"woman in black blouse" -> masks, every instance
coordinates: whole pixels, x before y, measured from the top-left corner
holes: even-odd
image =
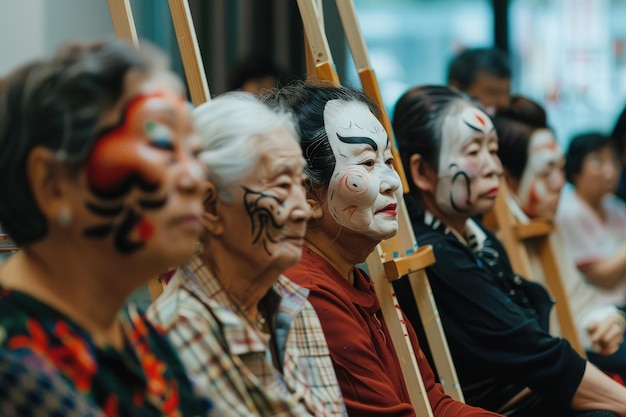
[[[510,415],[521,416],[576,415],[581,411],[608,410],[626,416],[626,390],[578,355],[565,340],[553,337],[548,333],[548,319],[553,302],[543,287],[514,274],[504,249],[496,237],[473,218],[491,210],[496,199],[503,170],[497,154],[498,142],[491,118],[464,95],[446,87],[427,86],[410,89],[396,104],[393,124],[402,157],[410,179],[410,192],[407,201],[418,245],[432,244],[438,261],[427,271],[466,399],[468,403]],[[406,298],[400,300],[411,321],[417,322],[415,306]],[[408,292],[398,291],[400,296]]]

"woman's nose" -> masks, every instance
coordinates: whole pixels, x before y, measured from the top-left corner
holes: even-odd
[[[401,182],[399,176],[395,170],[391,168],[388,168],[388,171],[384,172],[381,176],[380,189],[381,193],[385,193],[390,191],[393,193],[398,190],[401,186]]]
[[[292,221],[308,221],[312,214],[312,210],[309,204],[306,199],[306,192],[304,186],[295,186],[293,191],[294,195],[292,196],[294,201],[292,209],[290,212],[290,217]]]
[[[484,159],[483,166],[483,171],[485,176],[489,176],[493,175],[500,176],[503,174],[503,168],[500,160],[498,156],[491,153],[491,152],[487,151],[487,155]]]
[[[183,191],[190,194],[199,193],[200,191],[200,185],[204,179],[205,175],[200,163],[192,154],[181,155],[179,164],[180,170],[180,174],[178,177],[178,181],[177,186]]]

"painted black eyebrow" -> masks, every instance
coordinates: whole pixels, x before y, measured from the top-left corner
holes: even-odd
[[[337,135],[338,137],[342,142],[350,144],[366,144],[370,145],[376,152],[378,150],[378,146],[375,141],[368,137],[360,137],[356,136],[352,137],[344,137],[338,134]]]
[[[478,132],[483,132],[483,130],[477,127],[472,125],[469,123],[465,121],[463,121],[467,126],[474,130]]]
[[[478,132],[483,132],[483,130],[477,127],[472,125],[469,123],[465,121],[463,121],[467,126],[474,130]],[[489,134],[491,133],[495,130],[495,126],[488,132]]]

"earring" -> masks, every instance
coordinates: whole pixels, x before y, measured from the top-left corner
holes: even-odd
[[[72,214],[70,209],[66,207],[60,210],[57,215],[57,220],[58,224],[62,227],[66,227],[70,225],[72,221]]]

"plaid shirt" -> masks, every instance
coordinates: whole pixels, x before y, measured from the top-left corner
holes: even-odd
[[[322,328],[314,309],[306,299],[308,291],[282,276],[262,301],[268,305],[272,315],[272,336],[278,357],[273,361],[269,346],[270,340],[257,330],[248,317],[224,290],[219,282],[203,264],[200,258],[196,257],[188,265],[177,272],[165,291],[148,310],[148,319],[164,330],[178,350],[182,360],[195,382],[210,395],[218,409],[230,411],[232,415],[242,416],[259,415],[263,416],[288,415],[346,416],[345,409]],[[282,364],[281,374],[272,366],[272,362]]]

